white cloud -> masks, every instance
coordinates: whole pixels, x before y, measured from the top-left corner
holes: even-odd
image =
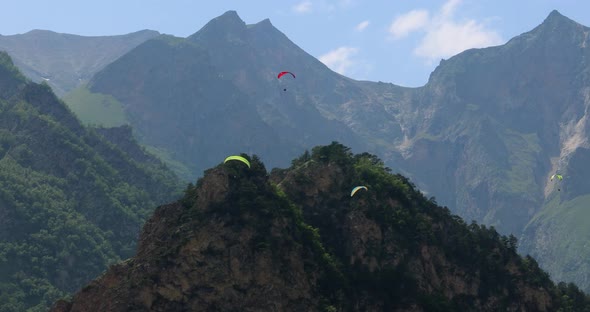
[[[364,30],[369,24],[369,22],[370,21],[366,20],[364,21],[363,21],[356,25],[355,29],[360,32]]]
[[[411,32],[422,29],[428,25],[429,19],[429,15],[428,11],[424,10],[413,10],[405,14],[397,17],[391,24],[389,28],[389,31],[396,39],[405,37]]]
[[[319,57],[319,60],[331,69],[343,75],[345,75],[352,66],[356,64],[356,62],[352,60],[352,56],[358,53],[358,48],[352,47],[342,46],[323,55]]]
[[[295,12],[300,13],[307,13],[311,12],[312,8],[312,4],[311,1],[307,0],[305,0],[294,6],[292,8]]]
[[[452,21],[446,21],[428,32],[414,52],[418,56],[424,57],[432,61],[441,58],[449,57],[471,48],[486,47],[503,43],[501,37],[495,32],[487,29],[481,24],[473,20],[470,20],[462,23],[456,23]]]
[[[441,16],[448,18],[450,18],[456,9],[457,7],[461,2],[461,0],[448,0],[442,7],[440,13]]]
[[[471,19],[461,21],[455,20],[454,14],[462,0],[448,0],[434,16],[430,17],[428,11],[420,10],[411,11],[395,19],[391,25],[389,32],[396,38],[401,38],[408,35],[411,31],[421,30],[425,33],[419,44],[414,50],[414,54],[424,58],[431,62],[438,59],[450,57],[470,48],[479,48],[501,44],[503,41],[500,35],[495,31],[487,28],[484,23]],[[415,12],[423,12],[419,14]]]

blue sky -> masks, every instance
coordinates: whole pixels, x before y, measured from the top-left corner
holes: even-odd
[[[508,40],[539,25],[553,9],[584,25],[590,25],[590,1],[570,0],[326,0],[221,0],[207,1],[185,0],[109,0],[93,1],[71,0],[21,0],[4,2],[0,14],[0,34],[9,35],[27,32],[35,28],[82,35],[108,35],[123,34],[143,29],[151,29],[168,34],[185,37],[197,31],[210,20],[229,10],[235,10],[248,25],[267,18],[300,47],[336,71],[355,79],[390,82],[400,85],[414,87],[424,85],[441,58],[447,58],[469,48],[503,44]]]

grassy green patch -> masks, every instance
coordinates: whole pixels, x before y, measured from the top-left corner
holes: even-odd
[[[90,92],[84,85],[67,94],[63,99],[67,105],[77,116],[84,124],[91,125],[97,125],[107,127],[116,127],[127,123],[122,103],[119,103],[113,96]]]
[[[523,134],[507,129],[502,137],[506,147],[510,153],[508,160],[510,168],[500,180],[498,186],[500,191],[512,194],[528,194],[529,199],[535,197],[534,191],[538,188],[534,179],[534,172],[537,155],[541,150],[538,136],[534,133],[530,134]]]
[[[571,281],[583,285],[583,280],[590,272],[590,266],[583,260],[590,258],[590,227],[587,226],[590,219],[590,195],[585,195],[566,202],[560,202],[560,196],[554,196],[532,220],[528,225],[536,227],[534,240],[542,237],[545,242],[542,247],[537,249],[534,255],[542,260],[542,264],[549,272],[558,272],[553,278],[557,280]]]
[[[587,238],[586,241],[590,238],[590,227],[588,227],[588,220],[590,220],[590,195],[583,196],[577,197],[572,200],[559,203],[559,197],[555,196],[549,203],[545,205],[543,209],[533,220],[533,222],[538,221],[542,222],[547,221],[555,223],[553,224],[562,223],[562,228],[575,233]],[[553,218],[557,216],[560,218]]]

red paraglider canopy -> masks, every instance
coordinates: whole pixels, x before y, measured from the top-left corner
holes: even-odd
[[[284,72],[280,72],[277,77],[279,80],[283,75],[287,74],[291,74],[293,77],[294,79],[295,77],[296,76],[292,73],[287,71],[282,71]]]

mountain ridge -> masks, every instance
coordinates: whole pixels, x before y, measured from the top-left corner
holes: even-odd
[[[138,139],[155,150],[190,181],[223,156],[239,151],[258,152],[269,166],[287,166],[283,162],[294,157],[297,151],[335,140],[342,142],[357,151],[367,151],[382,156],[387,165],[410,177],[425,192],[436,195],[439,201],[464,218],[495,226],[503,234],[512,233],[521,237],[521,252],[532,254],[560,280],[576,281],[586,290],[590,284],[583,274],[590,271],[590,263],[583,264],[581,271],[565,273],[569,261],[589,258],[581,241],[590,238],[590,233],[574,221],[586,217],[581,209],[564,210],[559,208],[582,202],[588,185],[579,175],[587,147],[588,63],[587,28],[554,11],[537,27],[512,39],[503,45],[481,49],[471,49],[441,62],[423,87],[405,88],[390,84],[354,80],[335,73],[296,45],[270,23],[245,24],[234,11],[214,20],[188,38],[171,38],[150,52],[144,44],[112,63],[95,76],[88,92],[98,97],[116,95],[121,103],[121,116],[135,129]],[[293,69],[298,78],[291,80],[277,80],[276,72]],[[548,178],[557,171],[564,172],[564,183],[557,185]],[[230,103],[224,112],[213,110],[214,103]],[[563,213],[551,220],[543,218],[555,210]],[[170,71],[171,67],[184,75],[179,81]],[[544,239],[553,234],[555,244],[549,247]],[[146,55],[152,55],[159,65],[153,67]],[[192,48],[199,59],[185,57]],[[124,78],[127,84],[108,83]],[[559,246],[562,241],[572,242],[569,247]],[[207,131],[215,133],[215,138],[205,135]],[[577,218],[566,217],[575,210]],[[148,74],[152,75],[129,75],[136,72]],[[579,242],[570,237],[584,237]],[[168,111],[179,111],[178,116]]]
[[[160,34],[156,31],[148,30],[143,30],[124,35],[110,36],[83,36],[36,29],[23,34],[18,34],[6,36],[0,36],[0,51],[4,50],[12,57],[15,63],[24,74],[35,82],[47,81],[57,95],[62,96],[85,82],[95,73],[106,65],[127,52],[138,44]]]
[[[185,39],[176,38],[177,44],[173,46],[154,39],[142,44],[128,54],[108,66],[89,82],[88,89],[91,93],[113,96],[124,105],[128,120],[138,132],[139,138],[145,138],[142,142],[173,152],[170,139],[175,127],[186,128],[181,141],[194,143],[183,144],[184,155],[173,151],[182,158],[176,158],[191,169],[190,175],[191,179],[221,156],[235,150],[244,149],[249,151],[257,145],[270,152],[264,155],[272,155],[271,146],[277,151],[283,151],[279,157],[273,155],[269,161],[274,166],[281,160],[295,154],[296,147],[308,139],[318,143],[325,143],[335,139],[352,138],[351,146],[360,146],[357,137],[339,121],[321,115],[314,106],[306,103],[297,104],[297,99],[302,93],[301,87],[293,80],[286,78],[277,84],[276,72],[270,67],[279,62],[271,51],[278,45],[267,37],[270,28],[274,34],[279,33],[275,28],[262,25],[248,28],[235,12],[231,12],[209,22],[199,31]],[[176,120],[176,125],[161,124],[161,115],[170,114],[166,110],[180,110],[185,114]],[[237,57],[260,44],[265,53],[264,60],[253,54],[241,59]],[[225,116],[219,115],[203,118],[210,111],[219,109],[212,107],[214,102],[225,103]],[[221,142],[203,135],[209,126],[216,134],[229,138],[227,142]],[[159,93],[146,85],[158,85],[167,90],[177,90],[172,93]],[[148,54],[160,59],[147,67],[143,67]],[[208,156],[201,161],[198,152],[207,149],[216,154]],[[289,53],[304,53],[294,45],[282,49]],[[228,21],[232,30],[227,33],[220,33],[224,21]],[[180,65],[182,75],[170,75],[170,69]],[[297,77],[305,77],[305,71],[299,71]],[[146,114],[145,111],[162,111],[157,114]],[[195,143],[198,139],[204,144],[197,148]],[[263,101],[252,100],[258,96],[264,96]],[[148,132],[158,130],[158,138]],[[160,75],[147,75],[148,69]],[[200,70],[187,64],[203,66]],[[244,120],[240,120],[238,110],[242,112]],[[139,72],[144,74],[127,75],[131,72]],[[158,55],[154,54],[153,49],[159,49]],[[322,131],[312,132],[322,126]],[[129,88],[138,92],[128,93]],[[165,75],[167,80],[158,81]],[[237,128],[242,130],[237,131],[229,131]],[[178,173],[184,176],[188,173]]]

